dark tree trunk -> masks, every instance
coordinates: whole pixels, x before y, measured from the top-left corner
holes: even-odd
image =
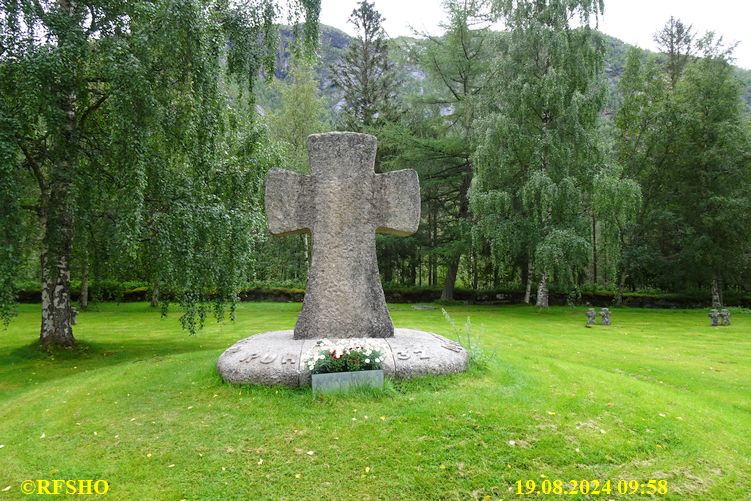
[[[450,258],[445,282],[441,297],[442,300],[453,300],[456,280],[461,259],[462,252],[458,251],[455,255]],[[466,171],[459,190],[459,209],[458,216],[460,223],[467,219],[469,212],[469,203],[468,194],[472,178],[472,165],[469,161],[466,166]]]
[[[159,305],[159,284],[155,282],[152,288],[152,293],[150,303],[150,307],[155,308]]]
[[[414,256],[411,261],[410,278],[410,285],[415,286],[417,281],[417,275],[420,263],[418,256]]]
[[[437,217],[434,204],[431,204],[429,215],[429,222],[430,240],[431,252],[429,256],[429,287],[435,287],[437,284],[437,260],[434,252],[437,244]]]
[[[82,312],[88,309],[89,296],[89,269],[87,256],[84,256],[84,261],[82,269],[81,282],[79,301],[79,305]]]
[[[418,269],[417,267],[418,275],[418,283],[419,287],[422,287],[423,283],[422,277],[423,275],[423,270],[422,255],[420,254],[418,258]]]
[[[618,307],[623,304],[623,293],[628,275],[623,271],[621,271],[621,277],[620,275],[619,285],[616,292],[615,303]]]
[[[592,223],[592,259],[592,280],[594,285],[598,284],[597,283],[598,277],[598,258],[597,247],[596,224],[596,219],[593,213],[591,217]]]
[[[471,254],[471,262],[472,282],[472,286],[473,290],[477,290],[479,287],[478,264],[477,265],[478,257],[476,251],[473,246]]]
[[[547,273],[543,271],[538,287],[536,305],[538,307],[545,308],[549,308],[549,299],[548,280]]]
[[[449,263],[446,278],[441,296],[441,300],[448,301],[453,300],[456,280],[461,256],[459,255],[451,259]]]
[[[379,267],[382,272],[383,282],[390,285],[394,282],[394,259],[392,259],[392,250],[389,245],[382,245],[380,258],[378,259]],[[387,244],[389,242],[381,242]]]

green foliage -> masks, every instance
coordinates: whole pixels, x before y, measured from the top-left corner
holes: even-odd
[[[0,198],[17,200],[20,187],[34,186],[28,205],[37,215],[42,237],[39,247],[46,286],[61,296],[53,303],[63,323],[67,323],[70,267],[88,269],[90,260],[96,279],[113,269],[128,270],[173,293],[185,308],[184,324],[192,333],[202,325],[206,310],[204,300],[209,289],[217,295],[215,314],[221,319],[225,303],[233,303],[240,282],[252,265],[252,251],[262,223],[259,194],[266,169],[278,163],[278,154],[253,119],[252,86],[259,72],[272,70],[276,43],[275,0],[256,0],[240,4],[221,1],[174,0],[116,3],[106,1],[46,3],[4,0],[0,20],[0,153],[4,170]],[[21,249],[4,244],[17,224],[12,215],[1,214],[0,251],[9,255],[0,262],[0,315],[6,319],[13,296],[14,267]],[[312,44],[316,29],[319,0],[302,0],[299,11],[308,15],[305,37]]]
[[[487,172],[491,178],[508,148],[504,141],[521,133],[512,127],[502,131],[485,116],[482,122],[464,119],[477,115],[477,109],[493,111],[502,102],[496,90],[503,86],[505,49],[515,40],[512,32],[493,33],[484,29],[484,16],[462,16],[463,11],[484,13],[484,2],[447,2],[448,14],[444,35],[421,38],[400,37],[389,44],[389,56],[395,63],[405,110],[398,122],[370,129],[379,139],[379,169],[417,168],[420,174],[424,213],[418,234],[410,239],[378,237],[378,258],[384,282],[396,285],[427,284],[432,288],[449,282],[452,265],[460,254],[456,287],[497,287],[539,280],[541,270],[535,266],[536,244],[542,241],[539,222],[548,206],[562,216],[553,222],[579,238],[554,238],[547,242],[566,244],[566,248],[543,250],[554,268],[550,277],[553,288],[584,287],[593,284],[621,291],[646,287],[675,290],[708,286],[690,283],[697,275],[678,256],[674,210],[663,196],[666,170],[672,170],[681,146],[673,137],[683,109],[666,113],[666,97],[674,92],[669,71],[672,56],[633,49],[608,35],[592,33],[591,41],[605,56],[587,98],[607,89],[606,109],[590,115],[596,123],[588,122],[586,134],[556,134],[575,122],[567,117],[555,126],[554,139],[530,141],[515,159],[520,167],[506,176],[507,189],[472,190],[473,209],[483,217],[460,217],[462,182],[468,169],[482,171],[483,144],[495,144],[487,153]],[[549,141],[558,145],[560,154],[588,150],[591,154],[585,176],[552,173],[536,178],[525,194],[521,180],[531,172],[528,150],[545,146]],[[702,52],[690,28],[674,19],[660,37],[673,44],[680,80]],[[299,276],[301,266],[287,266],[289,262],[303,259],[301,251],[287,259],[281,252],[269,256],[271,265],[261,277],[273,280],[273,267],[284,279]],[[728,259],[729,284],[750,283],[749,254],[741,249]],[[324,27],[321,51],[323,60],[336,60],[347,43],[347,36]],[[317,71],[322,92],[333,103],[340,102],[339,88],[331,85],[322,63]],[[578,81],[581,71],[567,75],[558,70],[542,81],[551,85]],[[549,92],[534,105],[549,101],[566,104],[567,100]],[[598,2],[588,2],[590,22],[601,14]],[[732,72],[744,80],[741,87],[748,94],[748,73],[735,68]],[[515,2],[495,2],[495,15],[499,14]],[[466,124],[471,124],[469,140],[463,139]],[[519,116],[522,121],[535,118],[535,113]],[[549,2],[553,9],[564,6],[564,2]],[[481,185],[482,172],[473,183]],[[494,85],[483,85],[488,78]]]
[[[331,67],[333,83],[343,92],[343,106],[341,117],[343,127],[347,130],[363,132],[365,128],[378,125],[389,119],[395,112],[395,104],[397,100],[394,68],[388,54],[389,48],[385,33],[382,27],[383,17],[375,8],[373,3],[366,0],[361,0],[351,14],[349,20],[356,29],[357,36],[349,45],[339,61]]]
[[[397,258],[410,259],[400,252],[427,255],[447,267],[443,297],[451,301],[461,259],[471,249],[472,239],[468,194],[474,170],[472,157],[476,143],[476,120],[479,96],[491,74],[489,69],[491,42],[491,33],[482,17],[486,2],[447,2],[444,6],[450,17],[443,37],[429,37],[411,47],[410,56],[427,74],[422,86],[426,89],[418,96],[413,96],[400,123],[387,126],[378,131],[385,165],[389,168],[415,168],[420,176],[424,221],[415,246],[408,246],[403,242],[388,242],[390,249],[380,246],[379,260],[389,260],[389,250],[397,250]]]
[[[6,326],[15,313],[14,305],[16,300],[16,274],[20,264],[21,251],[18,246],[22,240],[21,235],[20,179],[15,167],[17,152],[11,145],[12,138],[8,137],[7,126],[0,123],[0,323]],[[4,76],[0,71],[0,79]],[[4,118],[0,114],[0,121]]]
[[[544,294],[549,279],[567,282],[586,264],[589,251],[589,227],[583,216],[591,206],[592,180],[603,160],[598,137],[598,121],[605,97],[601,78],[604,50],[599,36],[589,26],[589,20],[603,9],[600,1],[565,2],[499,1],[494,4],[510,31],[510,36],[498,40],[499,55],[495,61],[496,73],[485,96],[483,125],[487,132],[481,140],[476,153],[477,172],[472,189],[473,210],[479,222],[475,232],[492,242],[493,254],[509,261],[532,262]],[[571,29],[569,21],[578,16],[583,26]]]
[[[663,74],[651,57],[644,63],[638,52],[631,50],[621,84],[622,102],[614,120],[618,133],[615,142],[615,150],[625,170],[640,182],[644,196],[643,204],[632,225],[623,227],[623,273],[638,283],[650,283],[673,290],[707,286],[713,281],[719,284],[736,285],[744,283],[751,243],[742,228],[747,226],[751,193],[751,174],[748,157],[749,133],[738,81],[729,62],[733,48],[726,48],[711,34],[694,42],[694,38],[679,21],[672,19],[662,32],[667,61]],[[688,59],[680,54],[692,54],[697,51],[704,53],[702,58]]]
[[[314,68],[314,59],[301,57],[292,61],[288,79],[284,81],[278,80],[271,84],[280,96],[280,107],[269,114],[268,119],[270,137],[274,140],[280,149],[281,155],[278,165],[286,169],[303,173],[310,173],[307,146],[307,137],[311,134],[324,132],[330,129],[329,114],[325,100],[321,97]],[[262,239],[256,247],[257,266],[253,267],[255,279],[289,280],[301,283],[305,281],[311,252],[310,236],[305,234],[295,238],[280,239],[271,237],[267,231],[264,223],[259,229]]]
[[[351,341],[344,339],[340,339],[329,342],[318,342],[301,361],[301,364],[305,364],[312,374],[319,374],[373,370],[382,369],[382,354],[376,345],[367,341]]]
[[[280,108],[271,113],[268,120],[271,133],[275,140],[281,141],[284,147],[284,168],[298,172],[306,173],[310,171],[307,150],[307,137],[311,134],[325,132],[330,129],[329,118],[329,112],[325,101],[320,95],[312,60],[301,59],[293,61],[287,80],[274,82],[280,93],[281,103]]]
[[[676,85],[694,52],[694,34],[692,31],[692,26],[687,26],[677,19],[672,16],[661,30],[656,33],[654,38],[666,58],[665,68],[670,82],[671,88],[675,88]]]

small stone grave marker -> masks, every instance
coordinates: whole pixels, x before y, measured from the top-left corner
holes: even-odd
[[[711,320],[711,327],[715,327],[719,325],[719,317],[720,315],[717,309],[713,308],[708,314]]]

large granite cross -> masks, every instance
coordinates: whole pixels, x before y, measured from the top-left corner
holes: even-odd
[[[266,180],[265,204],[270,233],[284,235],[306,232],[312,233],[312,260],[308,275],[308,285],[301,313],[294,330],[294,339],[369,337],[393,337],[394,329],[386,307],[378,269],[375,244],[375,232],[405,236],[416,233],[420,217],[420,196],[417,172],[411,169],[378,174],[374,172],[376,138],[369,135],[345,132],[310,135],[308,139],[308,151],[312,172],[310,176],[283,170],[270,170]]]

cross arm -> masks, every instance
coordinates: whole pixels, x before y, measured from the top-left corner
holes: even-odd
[[[301,175],[291,171],[275,169],[269,171],[266,178],[265,199],[265,207],[269,230],[273,235],[284,235],[300,233],[307,231],[311,228],[313,211],[312,180],[310,176]]]
[[[401,236],[406,236],[414,234],[418,228],[420,220],[421,202],[418,176],[416,171],[412,169],[407,169],[375,175],[374,198],[374,205],[376,216],[376,232]]]

